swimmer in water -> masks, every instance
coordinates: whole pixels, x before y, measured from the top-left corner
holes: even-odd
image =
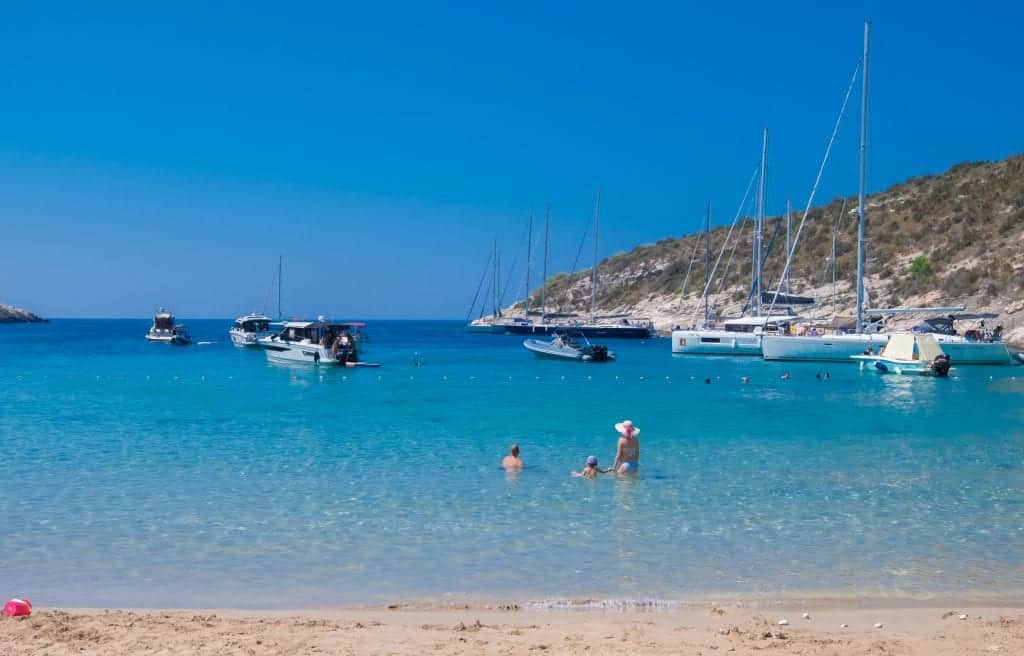
[[[598,460],[596,456],[592,455],[587,458],[586,465],[583,470],[579,472],[574,471],[570,473],[574,477],[582,477],[591,479],[595,479],[598,474],[610,473],[613,468],[603,469],[598,468]]]
[[[748,384],[749,382],[749,377],[747,376],[743,376],[741,380],[742,380],[742,384]]]
[[[789,380],[790,378],[790,374],[789,372],[785,372],[781,377],[782,380]]]
[[[513,444],[510,449],[509,454],[503,458],[501,465],[506,471],[520,471],[523,467],[523,462],[519,457],[520,449],[518,444]]]
[[[615,424],[615,428],[620,434],[617,445],[617,450],[612,470],[618,473],[638,472],[640,450],[638,436],[640,432],[629,419],[620,423]]]

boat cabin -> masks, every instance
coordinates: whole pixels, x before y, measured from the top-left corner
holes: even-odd
[[[290,342],[316,344],[329,346],[339,339],[343,343],[347,340],[355,341],[358,330],[364,324],[352,323],[335,323],[323,321],[296,321],[284,323],[282,331],[276,336],[279,340]]]
[[[234,327],[237,330],[248,333],[264,333],[269,331],[270,323],[270,319],[265,317],[255,316],[247,316],[235,320]]]

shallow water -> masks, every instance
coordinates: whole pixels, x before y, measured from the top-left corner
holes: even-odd
[[[226,335],[230,321],[188,321],[194,337],[209,344],[178,348],[144,342],[147,320],[64,321],[44,325],[0,326],[0,463],[6,490],[0,498],[0,594],[29,596],[38,605],[300,607],[455,595],[531,599],[572,596],[679,599],[707,595],[851,594],[869,596],[967,595],[1020,599],[1024,584],[1024,367],[961,367],[955,379],[939,380],[860,373],[855,364],[783,365],[752,359],[672,357],[666,340],[608,342],[620,359],[610,364],[546,361],[529,354],[515,337],[465,334],[457,322],[372,322],[364,359],[383,363],[378,370],[318,370],[268,365],[262,352],[233,349]],[[642,465],[639,477],[586,481],[569,477],[593,453],[609,466],[615,447],[614,423],[626,417],[641,427]],[[527,467],[519,476],[505,475],[497,466],[512,440],[521,443]]]

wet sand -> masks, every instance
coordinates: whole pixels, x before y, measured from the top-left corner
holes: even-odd
[[[757,607],[723,604],[703,604],[653,612],[580,610],[527,610],[516,605],[409,607],[269,612],[231,610],[215,611],[37,610],[30,618],[0,618],[0,653],[9,656],[65,655],[192,654],[212,655],[333,654],[733,654],[917,655],[1024,654],[1024,607],[822,607],[798,604]]]

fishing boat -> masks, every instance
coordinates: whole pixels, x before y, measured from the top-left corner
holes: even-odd
[[[943,350],[936,339],[929,334],[901,333],[894,333],[878,355],[855,355],[851,357],[859,362],[861,370],[869,369],[882,373],[891,373],[907,375],[921,375],[941,377],[948,376],[951,369],[951,358]]]
[[[268,361],[286,364],[296,364],[356,366],[360,364],[358,351],[359,333],[364,324],[348,322],[342,323],[330,322],[321,317],[316,321],[292,321],[284,322],[280,333],[257,340],[259,345],[265,350]]]
[[[148,341],[177,345],[187,345],[191,343],[191,337],[186,325],[176,323],[174,315],[164,308],[160,308],[154,316],[152,325],[145,337]]]
[[[615,359],[615,354],[608,350],[607,346],[590,344],[585,337],[581,336],[585,343],[581,345],[572,338],[556,333],[550,341],[546,341],[534,339],[528,339],[523,342],[524,347],[540,356],[591,362],[603,362]]]
[[[261,314],[254,313],[236,318],[235,322],[229,330],[229,335],[234,346],[241,348],[257,347],[259,339],[268,337],[273,334],[270,328],[271,319]]]

